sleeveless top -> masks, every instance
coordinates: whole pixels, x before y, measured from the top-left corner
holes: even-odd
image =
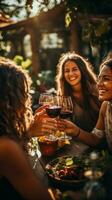
[[[0,200],[10,200],[8,199],[13,200],[26,200],[22,197],[21,196],[14,188],[8,181],[6,178],[2,177],[0,177]]]
[[[110,150],[112,153],[112,103],[110,102],[108,102],[106,111],[105,124],[105,132],[108,144]]]
[[[96,135],[98,136],[96,137],[102,138],[106,137],[106,138],[110,152],[112,153],[112,102],[108,102],[107,105],[105,117],[105,122],[104,120],[105,124],[105,130],[100,130],[96,128],[93,129],[92,133]]]

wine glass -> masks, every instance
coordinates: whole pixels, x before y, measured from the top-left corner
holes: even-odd
[[[49,93],[41,93],[39,99],[39,105],[41,106],[48,105],[52,102],[52,98],[53,94]]]
[[[56,118],[58,115],[59,117],[59,115],[61,111],[60,97],[58,95],[50,93],[44,93],[40,95],[39,101],[39,105],[41,106],[45,106],[46,112],[48,116],[52,118]]]
[[[59,116],[61,109],[60,103],[59,96],[58,96],[54,94],[50,94],[46,93],[47,94],[41,94],[39,101],[40,104],[44,106],[45,106],[46,111],[47,115],[51,118],[57,118]],[[48,155],[46,156],[50,155],[49,156],[53,154],[56,151],[58,143],[58,138],[55,134],[55,132],[52,132],[52,134],[47,134],[49,135],[44,136],[44,140],[43,141],[39,140],[38,139],[39,143],[40,149],[43,155]]]
[[[61,96],[60,98],[61,104],[61,108],[60,117],[63,119],[68,119],[72,121],[73,107],[73,105],[72,100],[70,96]]]
[[[48,106],[46,108],[46,113],[47,113],[49,117],[54,118],[58,117],[60,114],[61,110],[60,97],[57,95],[54,95],[50,96],[49,98],[49,95],[46,101],[49,102],[47,104]]]
[[[61,119],[67,119],[72,121],[73,106],[72,100],[70,96],[61,96],[59,97],[61,109],[60,114],[61,115],[59,115]],[[66,135],[65,131],[63,131],[63,137],[62,135],[61,139],[64,140],[66,139],[71,140],[71,137]]]
[[[57,95],[52,93],[45,93],[41,94],[39,99],[39,103],[41,106],[45,106],[46,112],[49,117],[53,118],[57,118],[60,114],[61,110],[60,98],[61,97]]]

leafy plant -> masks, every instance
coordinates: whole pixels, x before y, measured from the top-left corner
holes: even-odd
[[[45,92],[50,89],[53,88],[54,88],[54,75],[51,70],[43,70],[39,73],[36,75],[35,76],[32,72],[31,61],[29,58],[25,59],[20,55],[16,55],[13,59],[16,64],[21,66],[23,69],[27,70],[32,80],[32,86],[31,90],[33,105],[34,108],[38,103],[38,101],[40,93]]]
[[[30,59],[28,57],[26,60],[22,57],[24,56],[18,55],[16,55],[13,59],[17,65],[21,65],[23,69],[29,69],[30,68],[32,63]]]

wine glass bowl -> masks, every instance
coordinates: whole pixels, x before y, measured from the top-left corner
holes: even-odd
[[[53,102],[52,101],[52,96],[54,96],[50,93],[41,93],[39,99],[39,104],[40,106],[49,105],[49,103]]]
[[[46,111],[49,117],[54,118],[58,117],[60,115],[61,109],[60,101],[60,97],[56,95],[52,95],[52,96],[49,97],[49,95],[47,101],[49,102],[47,108],[46,106]]]
[[[60,103],[59,96],[56,95],[51,93],[44,93],[40,95],[39,101],[39,105],[44,106],[46,106],[46,113],[47,113],[49,117],[53,118],[57,117],[60,113],[61,112],[61,108]]]
[[[61,107],[60,118],[65,119],[70,119],[72,121],[73,106],[72,100],[70,96],[62,96],[60,97]]]
[[[54,118],[60,115],[61,109],[61,107],[59,106],[50,106],[46,107],[46,112],[48,115],[50,117]]]

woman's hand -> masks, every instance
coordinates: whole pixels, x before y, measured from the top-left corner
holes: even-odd
[[[58,128],[61,132],[62,131],[66,132],[66,134],[76,137],[79,131],[79,127],[77,126],[72,122],[68,120],[63,119],[59,119],[58,122]]]
[[[45,107],[46,109],[46,106],[43,106],[38,109],[37,110],[35,113],[34,118],[32,122],[29,130],[31,137],[36,136],[41,136],[47,134],[54,134],[56,132],[57,128],[57,120],[55,118],[51,118],[47,115],[46,111]]]

